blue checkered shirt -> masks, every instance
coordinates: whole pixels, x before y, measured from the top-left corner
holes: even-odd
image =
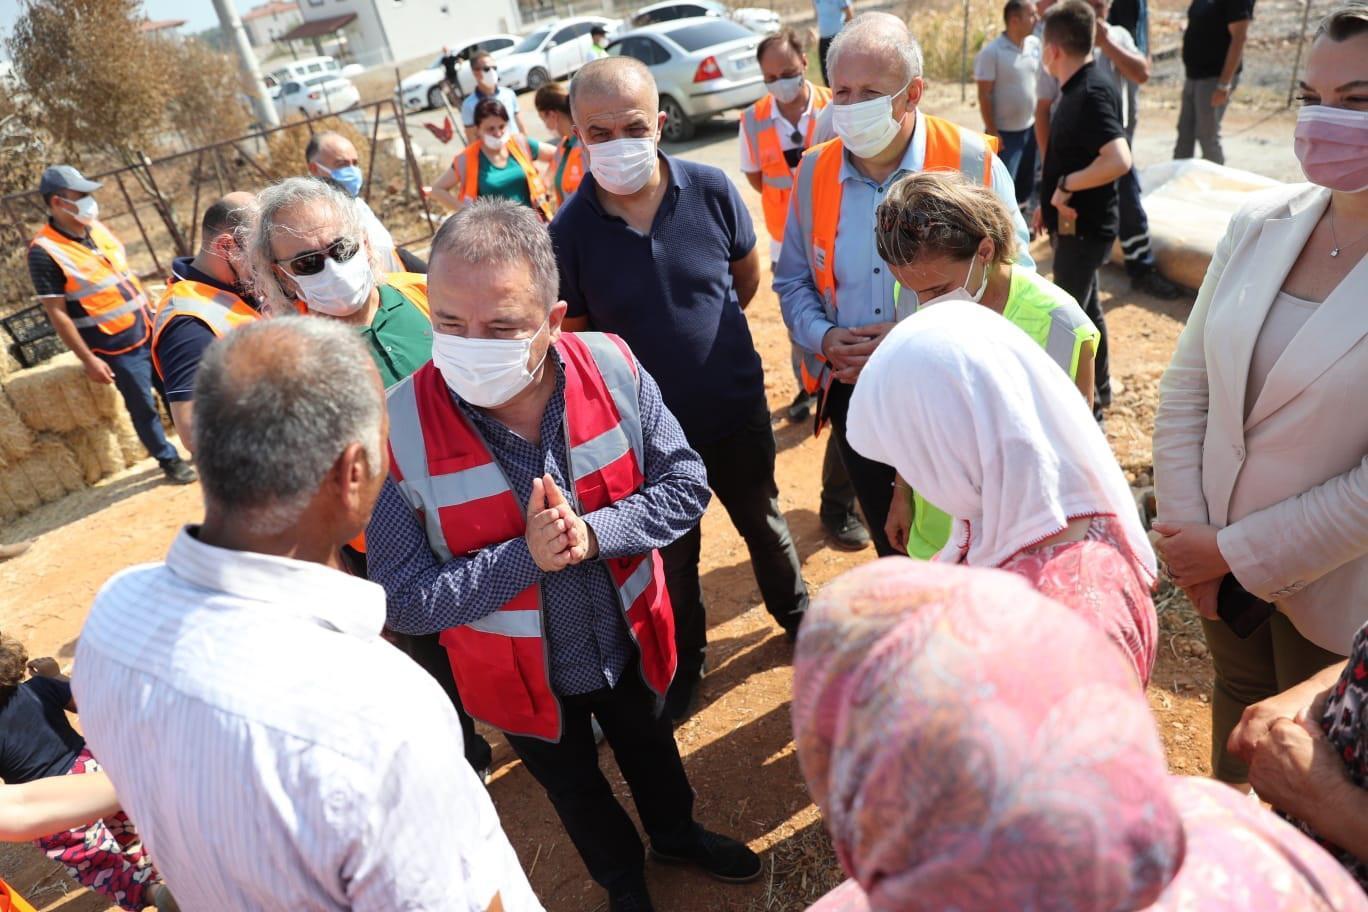
[[[386,479],[367,531],[368,575],[387,590],[387,626],[400,633],[420,635],[470,623],[491,614],[531,584],[540,584],[553,690],[564,696],[615,686],[635,653],[609,571],[600,561],[588,561],[550,574],[538,569],[522,537],[441,563],[431,550],[422,524],[393,481]],[[601,558],[625,557],[660,548],[680,538],[700,520],[710,498],[704,464],[688,444],[676,419],[665,406],[655,381],[638,365],[646,482],[641,490],[615,504],[582,517],[595,533]],[[564,369],[554,348],[547,359],[557,373],[557,386],[542,418],[540,443],[534,445],[518,436],[493,417],[452,396],[459,409],[483,435],[521,505],[529,502],[533,479],[549,473],[563,492],[571,489],[565,425]]]

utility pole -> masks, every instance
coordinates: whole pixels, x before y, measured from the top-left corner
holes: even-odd
[[[245,29],[233,4],[233,0],[213,0],[222,30],[231,38],[242,76],[252,87],[252,99],[260,123],[267,127],[276,127],[281,124],[274,103],[267,92],[254,52]]]

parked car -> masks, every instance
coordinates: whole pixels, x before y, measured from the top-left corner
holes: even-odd
[[[441,107],[442,84],[446,76],[440,54],[429,66],[402,80],[396,93],[407,110],[418,110]],[[508,34],[496,34],[463,44],[455,48],[456,55],[461,61],[457,70],[457,80],[462,94],[468,94],[474,91],[475,82],[469,61],[476,51],[487,51],[497,59],[506,56],[520,40],[519,36]]]
[[[620,21],[591,16],[562,19],[538,29],[526,37],[498,62],[500,83],[517,91],[538,89],[547,82],[571,75],[594,57],[590,32],[594,26],[603,26],[611,36],[621,27]]]
[[[277,83],[283,84],[291,80],[301,80],[321,74],[340,74],[341,68],[337,60],[331,56],[316,56],[292,61],[270,71],[269,75],[275,79]]]
[[[696,122],[722,112],[749,106],[766,93],[756,55],[759,37],[734,21],[710,17],[673,21],[632,30],[608,46],[609,55],[633,57],[643,62],[653,74],[660,94],[660,109],[668,115],[662,137],[669,142],[687,141],[694,135]]]
[[[757,34],[766,35],[778,32],[782,26],[780,15],[772,10],[754,7],[731,9],[724,4],[715,0],[668,0],[639,9],[631,19],[631,27],[635,29],[648,25],[689,18],[707,17],[731,19]]]
[[[338,75],[324,73],[302,79],[289,79],[281,83],[272,94],[278,111],[282,118],[297,114],[306,117],[314,117],[346,110],[361,103],[359,91],[349,80]]]

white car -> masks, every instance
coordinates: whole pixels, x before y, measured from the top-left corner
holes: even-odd
[[[291,80],[301,80],[323,74],[340,74],[341,68],[336,59],[330,56],[315,56],[292,61],[270,72],[270,76],[282,84]]]
[[[440,54],[429,66],[402,80],[396,93],[408,111],[440,107],[442,103],[441,95],[445,72]],[[476,51],[487,51],[497,59],[506,56],[521,39],[518,35],[507,34],[495,34],[453,48],[460,61],[457,71],[457,80],[462,94],[474,92],[475,82],[469,61]]]
[[[768,9],[750,7],[731,9],[726,4],[712,0],[668,0],[639,9],[631,18],[631,27],[635,28],[682,19],[704,17],[731,19],[757,34],[765,35],[777,33],[782,27],[782,21],[778,13]]]
[[[326,73],[301,79],[289,78],[280,83],[273,95],[278,112],[282,118],[297,115],[315,117],[344,111],[361,103],[359,91],[349,80],[339,75]]]
[[[590,31],[596,26],[602,26],[611,37],[621,25],[620,21],[599,17],[575,17],[562,19],[538,29],[525,38],[498,61],[500,85],[512,88],[516,91],[535,90],[548,82],[571,75],[584,65],[595,58]]]

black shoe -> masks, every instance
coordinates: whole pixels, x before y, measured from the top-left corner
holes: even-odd
[[[1157,269],[1151,268],[1133,277],[1131,283],[1133,289],[1157,298],[1165,300],[1174,300],[1186,296],[1186,291],[1160,274]]]
[[[701,673],[696,675],[692,674],[677,675],[667,692],[665,704],[665,710],[671,722],[677,725],[685,721],[697,711],[701,698]]]
[[[787,418],[790,422],[797,423],[808,420],[812,403],[812,398],[806,391],[800,390],[787,408],[786,413]]]
[[[653,841],[650,851],[651,857],[657,861],[669,864],[697,866],[715,879],[729,883],[745,883],[753,881],[759,877],[763,869],[761,859],[741,842],[706,830],[695,824],[694,834],[691,840],[679,846],[657,846]]]
[[[823,527],[831,544],[839,550],[855,552],[870,546],[871,538],[868,531],[858,516],[853,513],[848,513],[838,521],[821,520]]]
[[[194,469],[185,461],[178,457],[173,459],[158,461],[167,480],[174,484],[181,485],[191,484],[197,480],[197,475]]]
[[[655,912],[644,879],[634,879],[630,883],[620,884],[609,890],[609,899],[608,906],[609,912]]]

